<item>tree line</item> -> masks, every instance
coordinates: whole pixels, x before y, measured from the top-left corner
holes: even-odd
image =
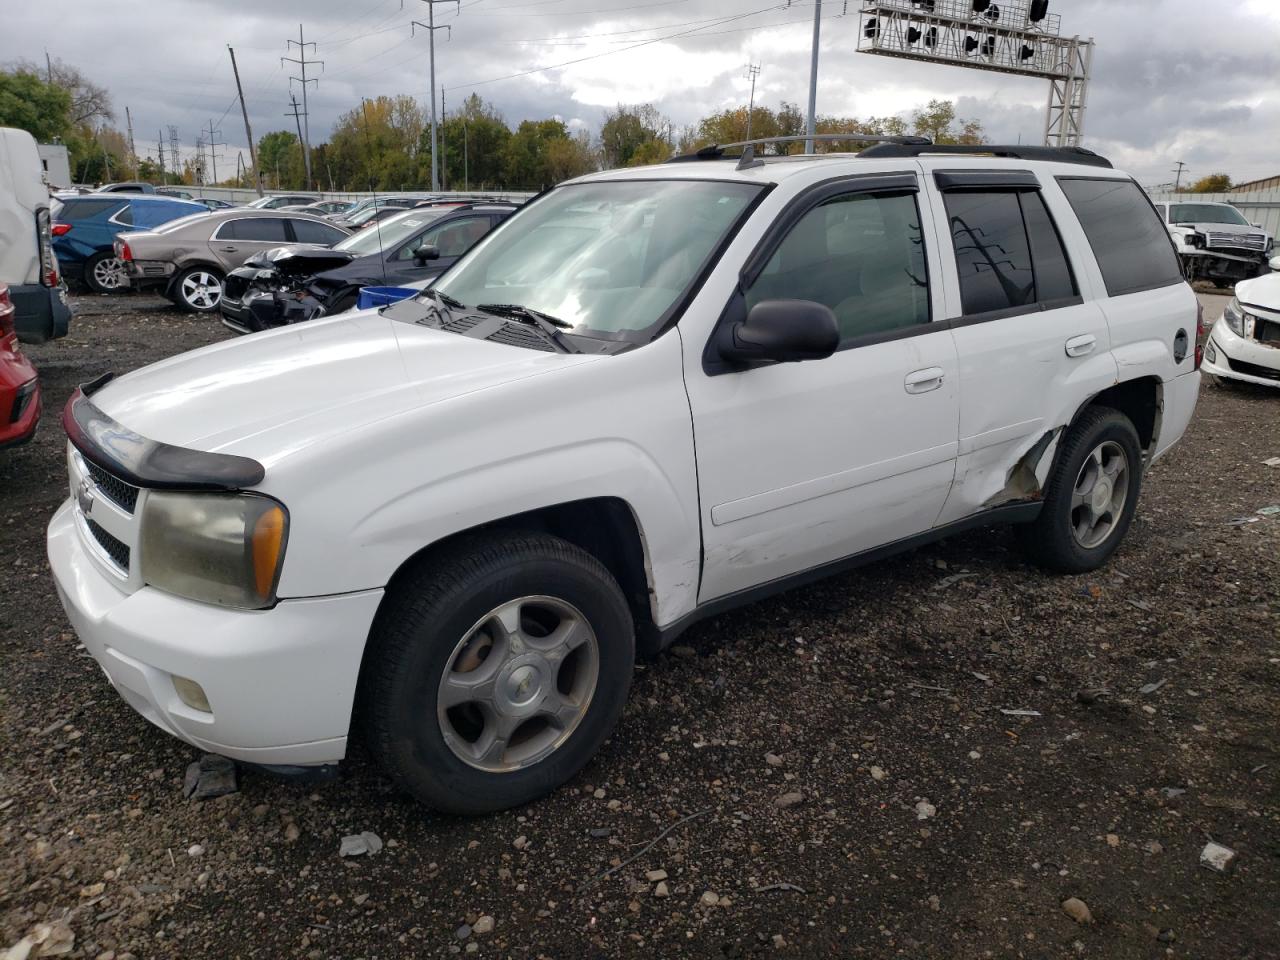
[[[754,138],[803,136],[806,119],[796,103],[726,109],[679,128],[652,104],[622,105],[605,112],[598,136],[570,128],[561,118],[523,120],[512,128],[494,105],[473,93],[437,123],[437,147],[442,188],[453,190],[538,190],[594,170],[654,163],[708,145]],[[299,136],[287,129],[269,131],[256,143],[260,176],[265,187],[278,190],[317,189],[334,191],[417,190],[429,188],[431,180],[430,121],[418,99],[408,95],[368,98],[339,117],[327,140],[311,145],[311,184],[307,180]],[[44,66],[21,60],[0,69],[0,125],[27,129],[41,142],[63,142],[68,148],[73,179],[79,184],[131,178],[196,185],[210,180],[199,159],[187,155],[179,170],[165,169],[155,158],[131,156],[126,137],[113,125],[116,115],[109,94],[74,67],[55,60]],[[867,117],[821,116],[815,119],[817,134],[920,135],[939,143],[981,144],[987,141],[980,121],[958,117],[952,101],[934,100],[905,116]],[[252,187],[249,168],[224,159],[222,185]],[[763,152],[778,154],[801,151],[801,143],[777,143]],[[817,143],[819,151],[857,149],[848,143]]]

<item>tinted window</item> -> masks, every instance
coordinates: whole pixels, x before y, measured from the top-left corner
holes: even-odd
[[[839,323],[842,344],[866,335],[929,322],[927,274],[918,211],[913,194],[880,195],[852,194],[828,200],[808,212],[787,235],[746,294],[747,309],[764,300],[799,299],[819,302],[833,309]]]
[[[293,220],[292,224],[297,242],[331,245],[344,238],[346,233],[328,225],[306,220]]]
[[[1023,192],[1018,195],[1031,248],[1037,300],[1043,302],[1074,298],[1078,293],[1068,259],[1060,237],[1042,198],[1039,192]]]
[[[201,209],[191,204],[175,200],[156,200],[154,201],[140,201],[131,204],[132,210],[132,223],[138,226],[145,227],[163,224]]]
[[[489,217],[471,217],[450,221],[432,228],[421,237],[417,245],[429,244],[438,247],[441,258],[452,258],[461,256],[490,229]],[[413,258],[411,249],[408,258]]]
[[[1061,179],[1060,183],[1091,244],[1110,295],[1115,296],[1182,282],[1182,271],[1167,230],[1140,187],[1132,181],[1099,179]]]
[[[959,275],[963,314],[972,315],[1024,306],[1035,302],[1035,282],[1028,239],[1017,192],[955,192],[946,194],[945,199]]]
[[[118,209],[123,205],[123,201],[117,197],[112,199],[72,200],[65,201],[62,208],[57,217],[61,222],[75,222]]]
[[[123,208],[116,213],[112,215],[111,220],[119,224],[130,225],[134,224],[134,219],[132,205]]]
[[[248,241],[286,243],[288,240],[284,220],[276,218],[257,217],[234,220],[224,224],[219,234],[219,239],[230,239]]]

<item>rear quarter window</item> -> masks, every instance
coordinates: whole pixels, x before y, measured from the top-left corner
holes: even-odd
[[[61,209],[57,214],[57,220],[71,223],[90,218],[110,211],[114,211],[124,206],[128,202],[120,197],[108,199],[67,200],[63,203]]]
[[[1072,178],[1059,178],[1059,183],[1082,226],[1094,252],[1109,295],[1115,297],[1183,282],[1182,269],[1164,223],[1140,187],[1131,180]]]

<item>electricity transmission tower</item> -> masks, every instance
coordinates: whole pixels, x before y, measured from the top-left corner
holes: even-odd
[[[297,64],[300,69],[301,77],[290,76],[290,82],[299,81],[302,87],[302,135],[305,173],[307,190],[311,188],[312,181],[309,139],[309,116],[307,98],[307,83],[319,83],[317,78],[307,78],[307,65],[319,64],[322,70],[325,61],[312,59],[308,61],[306,51],[308,47],[315,51],[315,43],[308,43],[304,41],[302,24],[299,24],[299,41],[286,40],[290,50],[294,44],[300,49],[298,58],[282,57],[280,61]]]
[[[433,192],[440,191],[440,186],[437,141],[437,118],[435,98],[435,69],[434,32],[440,29],[445,29],[451,38],[451,25],[435,25],[434,20],[434,8],[437,4],[455,2],[460,13],[460,0],[422,0],[427,6],[428,20],[425,24],[415,20],[411,22],[411,37],[417,27],[421,27],[428,32],[430,86],[429,97],[431,105],[431,187]]]
[[[168,125],[170,156],[170,168],[180,180],[181,174],[181,167],[179,157],[179,141],[176,125]]]
[[[750,80],[751,88],[747,118],[746,134],[744,139],[751,140],[751,131],[754,102],[754,93],[756,85],[756,81],[761,69],[760,65],[752,64],[748,64],[743,78]]]

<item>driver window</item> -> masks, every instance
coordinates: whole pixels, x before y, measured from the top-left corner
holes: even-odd
[[[435,245],[439,250],[441,258],[452,258],[461,256],[490,229],[490,225],[488,217],[473,217],[451,221],[428,230],[413,244],[409,246],[408,258],[412,258],[412,251],[423,245]]]
[[[861,337],[929,322],[929,292],[920,220],[914,193],[876,194],[860,193],[834,197],[809,211],[788,234],[746,294],[747,309],[764,300],[797,299],[819,302],[834,310],[839,325],[842,347]]]

